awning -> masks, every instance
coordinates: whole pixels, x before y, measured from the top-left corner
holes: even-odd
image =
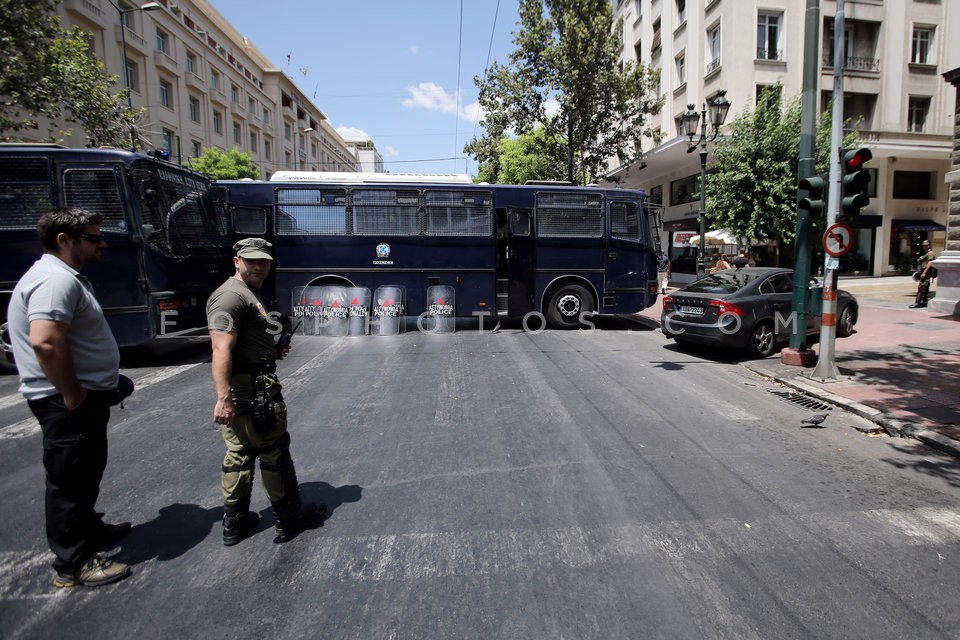
[[[902,229],[909,232],[945,231],[946,227],[931,220],[894,219],[892,222],[894,226],[900,227]]]

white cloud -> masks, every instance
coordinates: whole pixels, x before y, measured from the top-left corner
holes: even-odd
[[[409,50],[411,54],[416,55],[419,53],[419,47],[416,45],[410,45],[408,49]]]
[[[387,157],[393,157],[399,155],[399,151],[391,146],[387,145],[380,149],[382,156]]]
[[[558,101],[553,98],[549,98],[544,104],[544,108],[547,115],[552,116],[557,114],[560,110],[560,106]]]
[[[448,114],[459,114],[460,119],[472,122],[478,122],[482,114],[478,104],[475,102],[470,105],[460,106],[457,92],[448,92],[441,86],[431,82],[423,82],[415,86],[407,86],[409,97],[402,101],[402,105],[410,109],[421,109]]]
[[[335,128],[336,132],[346,141],[353,141],[364,142],[372,139],[364,130],[353,127],[343,126]]]

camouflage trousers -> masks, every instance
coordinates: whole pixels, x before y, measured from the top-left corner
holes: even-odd
[[[256,376],[245,374],[235,374],[231,381],[238,413],[229,424],[221,425],[221,434],[227,449],[221,472],[221,488],[226,516],[233,515],[249,510],[256,463],[259,459],[262,485],[276,512],[284,512],[300,505],[298,482],[290,451],[290,438],[287,428],[287,409],[280,393],[281,387],[274,374],[263,374],[266,390],[272,401],[272,419],[268,424],[255,420],[250,410]]]

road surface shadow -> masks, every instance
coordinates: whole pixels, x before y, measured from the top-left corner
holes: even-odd
[[[167,561],[180,557],[208,537],[215,526],[221,522],[223,511],[222,506],[206,509],[194,504],[175,503],[160,509],[157,517],[144,523],[134,524],[129,535],[121,544],[121,552],[117,558],[129,564],[137,564],[153,559],[160,561]]]

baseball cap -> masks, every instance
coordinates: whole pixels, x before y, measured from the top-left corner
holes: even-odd
[[[234,243],[233,248],[237,256],[246,259],[265,259],[272,260],[272,256],[268,250],[273,244],[261,238],[246,238]]]

